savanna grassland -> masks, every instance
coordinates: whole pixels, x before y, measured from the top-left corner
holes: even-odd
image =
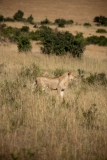
[[[95,45],[87,45],[81,59],[77,58],[74,58],[70,55],[59,56],[42,54],[41,49],[40,51],[41,44],[36,41],[31,41],[33,51],[25,53],[19,53],[18,50],[17,45],[6,40],[6,41],[0,42],[0,160],[107,160],[107,83],[107,79],[104,77],[107,77],[107,47]],[[11,2],[6,0],[0,0],[0,14],[7,16],[12,16],[19,9],[24,11],[26,17],[32,14],[36,22],[39,22],[47,17],[49,20],[53,21],[57,18],[74,19],[74,25],[67,25],[63,28],[56,27],[60,31],[68,31],[74,35],[78,32],[82,32],[84,37],[92,35],[103,36],[107,37],[107,33],[96,33],[96,30],[100,28],[107,30],[107,26],[96,26],[92,19],[96,16],[103,15],[107,17],[106,8],[107,4],[106,0],[91,1],[83,0],[81,2],[77,2],[54,0],[54,2],[48,0],[44,1],[36,1],[32,0],[32,2],[23,0],[19,3],[19,1],[13,0]],[[56,91],[52,91],[48,90],[44,93],[39,87],[33,93],[31,89],[35,76],[35,72],[42,75],[55,77],[56,71],[72,71],[77,76],[81,73],[83,77],[72,83],[69,86],[65,91],[64,100],[56,96]],[[25,25],[23,22],[6,22],[6,25],[20,28]],[[92,27],[86,27],[82,24],[89,22]],[[94,79],[96,75],[106,75],[99,78],[98,80]],[[29,24],[26,24],[32,30],[37,30]],[[89,79],[86,78],[93,74],[93,78]],[[55,25],[49,26],[55,30]]]

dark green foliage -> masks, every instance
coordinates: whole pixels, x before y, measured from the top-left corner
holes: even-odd
[[[30,40],[40,40],[43,46],[41,49],[43,53],[50,54],[63,55],[69,53],[74,57],[81,57],[83,52],[85,48],[85,40],[82,35],[83,34],[79,33],[75,36],[68,32],[56,32],[49,27],[43,25],[36,31],[29,32],[29,28],[28,26],[24,26],[20,29],[11,27],[4,27],[1,31],[1,35],[7,38],[12,42],[17,42],[17,44],[19,52],[25,52],[30,51],[32,47],[31,46]],[[23,12],[19,10],[14,16],[14,20],[20,21],[24,20],[23,16],[24,14]],[[65,21],[67,20],[61,19],[56,19],[55,23],[73,23],[73,21],[71,20]],[[33,19],[32,14],[27,20],[31,22],[33,21]],[[43,23],[49,23],[49,19],[48,21],[47,17]]]
[[[15,34],[15,32],[17,29],[18,28],[14,28],[10,26],[5,26],[7,27],[4,27],[2,31],[2,35],[9,38],[10,36]]]
[[[86,78],[83,79],[83,82],[85,82],[90,85],[95,85],[96,84],[103,85],[107,85],[107,81],[106,74],[105,73],[101,73],[97,74],[97,73],[94,74],[90,73],[90,76]]]
[[[63,19],[56,19],[54,23],[57,24],[58,24],[59,27],[65,27],[65,24],[73,24],[74,23],[73,20],[66,20],[62,18]]]
[[[4,26],[1,31],[1,35],[6,38],[7,38],[12,42],[16,42],[19,37],[20,33],[20,29],[11,27],[12,26],[6,27],[8,26]]]
[[[17,40],[17,44],[19,52],[26,52],[31,51],[32,46],[31,45],[29,38],[25,36],[20,36]]]
[[[63,33],[59,32],[55,33],[51,31],[50,32],[49,34],[45,34],[45,37],[42,43],[43,45],[43,47],[41,49],[43,53],[50,54],[63,55],[67,53],[71,53],[73,57],[81,57],[83,52],[85,48],[85,41],[81,33],[80,33],[75,36],[74,37],[71,33],[67,32],[61,32]]]
[[[22,32],[29,32],[29,27],[27,26],[23,26],[21,29]]]
[[[104,16],[97,16],[94,18],[94,22],[97,22],[98,26],[99,25],[107,26],[107,18]]]
[[[72,42],[70,47],[72,48],[70,50],[74,58],[75,57],[81,58],[82,55],[85,49],[85,47],[86,43],[84,38],[83,37],[82,33],[78,33],[74,38]]]
[[[84,23],[85,28],[86,27],[90,27],[92,25],[89,23]]]
[[[35,22],[33,27],[36,28],[37,28],[37,24]]]
[[[51,28],[46,26],[41,26],[40,29],[35,32],[37,39],[37,40],[44,41],[45,41],[45,39],[53,34],[53,32]]]
[[[2,33],[6,27],[6,24],[2,23],[4,24],[0,24],[0,34],[2,34]]]
[[[4,20],[4,16],[0,14],[0,22],[3,22]]]
[[[15,20],[14,19],[10,17],[5,17],[7,18],[4,18],[5,23],[6,21],[10,22],[14,22]]]
[[[51,22],[46,18],[45,20],[41,21],[42,26],[43,25],[46,24],[50,24]]]
[[[56,18],[55,23],[58,24],[59,27],[65,27],[66,21],[66,20],[62,18],[63,19],[57,19]]]
[[[13,19],[17,21],[23,21],[24,12],[23,12],[20,10],[19,10],[14,14]]]
[[[34,22],[34,19],[32,15],[30,15],[27,19],[26,21],[30,23],[30,24],[34,24],[33,20]]]
[[[107,31],[104,29],[99,29],[95,32],[100,33],[107,33]]]
[[[88,43],[89,44],[98,44],[100,46],[107,46],[107,38],[104,36],[96,37],[98,36],[90,36],[92,37],[87,37],[86,40]]]
[[[38,33],[41,33],[37,30],[36,32],[33,31],[29,32],[29,38],[32,40],[36,40],[34,41],[39,40],[42,38],[40,38],[40,34]]]
[[[72,20],[68,20],[67,19],[66,24],[73,24],[75,22]]]

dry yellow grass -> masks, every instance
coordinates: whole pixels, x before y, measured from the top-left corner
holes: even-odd
[[[0,160],[12,160],[18,159],[32,160],[34,159],[41,160],[106,160],[107,158],[107,86],[102,86],[97,84],[91,86],[84,84],[80,81],[71,84],[65,92],[64,100],[57,99],[54,91],[41,92],[31,93],[31,86],[34,78],[29,79],[27,76],[19,75],[23,67],[28,68],[34,63],[36,64],[45,75],[54,76],[53,73],[57,68],[71,71],[76,75],[78,74],[78,69],[85,70],[84,76],[87,77],[91,73],[105,73],[107,77],[107,47],[101,47],[93,45],[87,46],[83,56],[81,60],[72,58],[69,55],[60,57],[53,55],[45,55],[41,54],[40,47],[36,42],[32,42],[32,53],[18,53],[16,45],[8,42],[4,44],[0,44],[0,64],[6,62],[5,65],[0,68],[0,138]],[[87,21],[93,24],[92,21],[93,17],[99,14],[103,14],[107,16],[105,5],[107,4],[106,0],[100,1],[88,1],[82,0],[81,3],[74,2],[68,1],[55,1],[53,2],[48,0],[45,2],[39,1],[25,2],[24,0],[20,2],[15,0],[10,1],[2,0],[0,6],[1,14],[12,16],[18,9],[26,11],[26,16],[33,14],[38,22],[47,16],[51,20],[61,17],[67,19],[73,19],[81,24]],[[96,28],[94,25],[89,29],[82,27],[84,26],[75,25],[64,28],[74,34],[81,31],[84,32],[84,36],[87,36],[95,34]],[[11,24],[10,23],[7,25],[13,25],[19,27],[24,24],[18,23]],[[65,5],[67,9],[65,11]],[[76,5],[77,9],[75,10]]]
[[[15,159],[15,157],[19,159],[77,159],[106,159],[107,155],[106,153],[107,147],[107,136],[106,132],[107,128],[107,106],[106,93],[107,89],[102,86],[85,86],[81,85],[81,82],[74,83],[72,86],[65,91],[65,100],[63,101],[56,99],[55,94],[57,92],[48,92],[39,94],[38,92],[34,94],[31,91],[32,79],[31,81],[21,78],[18,74],[23,66],[29,67],[34,63],[39,66],[40,69],[45,71],[47,76],[53,76],[53,72],[56,68],[73,71],[77,75],[77,69],[85,70],[85,76],[89,75],[89,73],[100,73],[104,72],[107,76],[107,60],[105,48],[93,46],[87,47],[82,60],[74,59],[68,56],[64,57],[60,57],[52,55],[49,56],[39,53],[39,46],[37,46],[38,51],[36,54],[36,46],[37,45],[33,44],[34,48],[33,47],[32,53],[23,54],[19,54],[15,45],[9,43],[8,46],[1,46],[0,49],[0,64],[6,61],[6,67],[5,65],[0,74],[0,80],[1,88],[6,90],[1,92],[3,95],[0,96],[1,100],[0,117],[1,120],[0,125],[0,131],[1,135],[0,140],[0,151],[1,159]],[[20,84],[19,88],[16,86],[16,91],[12,90],[13,93],[8,93],[8,85],[13,82],[13,83],[18,79],[17,85]],[[5,85],[5,79],[8,83],[7,88]],[[101,50],[105,51],[101,57]],[[25,88],[23,87],[24,83],[27,84]],[[95,126],[88,129],[91,125]],[[6,96],[9,101],[6,102]],[[13,100],[11,99],[13,94]],[[90,115],[88,111],[92,113]],[[83,115],[86,113],[86,117]],[[90,116],[92,119],[90,122]],[[4,83],[4,87],[2,86]]]

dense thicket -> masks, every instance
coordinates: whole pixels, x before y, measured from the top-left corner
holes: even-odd
[[[107,18],[104,16],[97,16],[94,18],[94,22],[98,23],[96,24],[99,25],[107,26]]]

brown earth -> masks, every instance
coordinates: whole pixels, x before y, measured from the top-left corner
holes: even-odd
[[[106,9],[107,4],[107,0],[67,0],[27,0],[0,0],[0,14],[2,14],[6,16],[13,16],[14,13],[16,13],[16,11],[20,9],[21,10],[25,13],[25,17],[31,15],[31,13],[34,17],[35,21],[39,21],[42,20],[47,17],[48,18],[51,20],[55,20],[57,18],[73,19],[76,22],[81,23],[88,22],[92,22],[94,17],[97,16],[102,15],[107,16],[107,7]]]

